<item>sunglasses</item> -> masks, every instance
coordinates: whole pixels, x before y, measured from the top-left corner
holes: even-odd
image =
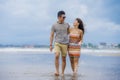
[[[64,19],[67,17],[65,16],[60,16]]]

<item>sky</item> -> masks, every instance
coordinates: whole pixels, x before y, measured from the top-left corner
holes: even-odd
[[[57,12],[60,10],[64,10],[66,13],[66,22],[69,23],[73,28],[73,23],[76,17],[77,18],[78,17],[82,19],[84,23],[85,26],[84,43],[93,43],[97,44],[101,42],[112,43],[120,43],[120,15],[119,17],[120,11],[120,1],[118,0],[0,0],[0,44],[34,44],[45,45],[49,45],[49,39],[51,27],[57,20]]]

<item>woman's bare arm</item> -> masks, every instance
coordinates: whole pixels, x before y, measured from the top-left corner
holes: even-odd
[[[80,40],[79,45],[82,45],[83,39],[83,32],[84,31],[80,30]]]

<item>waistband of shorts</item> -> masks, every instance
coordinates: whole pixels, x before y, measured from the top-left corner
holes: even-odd
[[[65,43],[55,42],[56,43],[64,45],[68,45],[68,43]]]

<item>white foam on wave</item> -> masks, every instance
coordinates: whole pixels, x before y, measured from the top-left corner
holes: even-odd
[[[0,53],[5,52],[41,52],[54,53],[54,49],[53,52],[50,52],[49,48],[0,48]],[[111,54],[115,53],[120,55],[120,49],[115,50],[113,49],[104,49],[106,50],[102,49],[101,50],[97,49],[99,50],[95,49],[81,49],[81,53],[84,54],[93,54],[93,55],[97,53],[97,55],[101,55],[100,56],[104,54]]]
[[[0,48],[0,52],[49,52],[49,49],[47,48]]]
[[[87,52],[92,53],[120,53],[120,50],[108,49],[103,50],[105,49],[98,50],[96,49],[97,50],[93,49],[81,49],[81,52],[85,52],[89,53]]]

